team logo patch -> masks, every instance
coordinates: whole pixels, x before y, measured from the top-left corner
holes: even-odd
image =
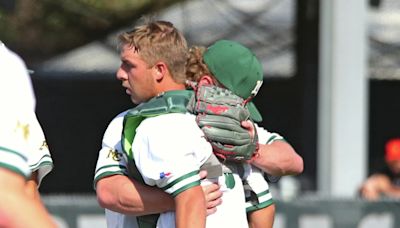
[[[162,179],[166,177],[168,177],[172,175],[170,172],[161,172],[160,175],[160,179]]]
[[[118,150],[113,149],[109,149],[109,151],[107,157],[108,158],[110,158],[115,161],[120,161],[122,156],[118,151]]]

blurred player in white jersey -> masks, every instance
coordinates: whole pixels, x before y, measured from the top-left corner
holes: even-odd
[[[32,177],[32,171],[38,174],[34,178],[39,185],[41,179],[52,169],[52,161],[47,150],[42,150],[35,148],[33,139],[44,139],[44,135],[37,121],[35,114],[35,99],[31,83],[24,62],[14,53],[8,49],[0,41],[0,104],[1,108],[0,131],[0,227],[56,227],[50,216],[41,202],[32,197],[32,194],[36,194],[37,188],[35,184],[28,184],[28,180]],[[28,190],[30,187],[35,186],[34,190]]]

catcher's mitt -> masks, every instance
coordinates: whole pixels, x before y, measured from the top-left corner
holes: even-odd
[[[198,87],[195,94],[192,98],[187,109],[192,113],[197,114],[197,123],[204,133],[206,138],[211,143],[215,155],[220,158],[227,161],[234,161],[239,162],[251,159],[258,148],[258,136],[255,129],[254,137],[251,137],[249,131],[241,126],[241,121],[249,120],[250,114],[245,105],[244,99],[236,95],[232,92],[226,89],[215,86],[207,85]]]

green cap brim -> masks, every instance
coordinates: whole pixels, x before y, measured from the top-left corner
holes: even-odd
[[[256,107],[253,102],[249,102],[247,105],[248,111],[249,109],[251,119],[256,122],[260,122],[262,121],[262,117],[260,113]]]

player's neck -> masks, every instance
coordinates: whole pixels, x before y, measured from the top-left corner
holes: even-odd
[[[175,90],[185,90],[186,88],[185,84],[183,83],[177,83],[173,81],[169,81],[159,85],[159,87],[157,89],[158,93],[160,93]]]

